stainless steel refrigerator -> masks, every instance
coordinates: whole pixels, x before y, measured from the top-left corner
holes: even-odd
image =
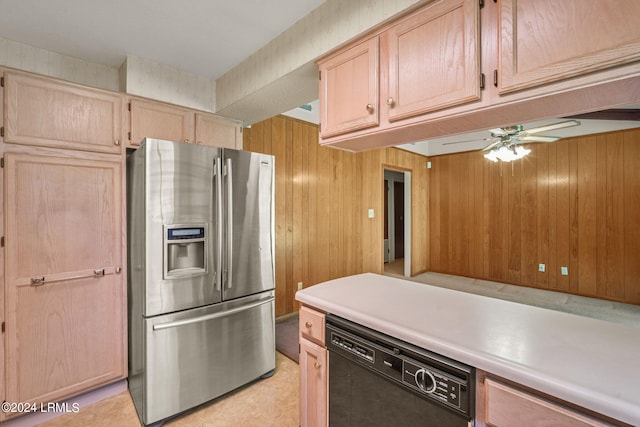
[[[146,138],[138,149],[127,156],[128,274],[129,308],[129,389],[142,424],[151,424],[208,401],[256,379],[272,374],[275,368],[274,283],[274,158],[269,155]]]

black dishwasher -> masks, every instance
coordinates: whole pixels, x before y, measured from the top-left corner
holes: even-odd
[[[388,426],[463,427],[473,426],[475,407],[475,372],[474,368],[420,348],[333,315],[329,314],[326,318],[326,342],[329,353],[329,427]]]

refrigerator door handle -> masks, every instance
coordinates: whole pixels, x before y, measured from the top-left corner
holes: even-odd
[[[221,291],[222,285],[222,280],[223,276],[222,274],[223,232],[222,194],[222,174],[221,159],[217,157],[214,161],[214,181],[216,197],[215,203],[216,217],[216,262],[215,266],[216,276],[216,289]]]
[[[270,298],[232,309],[210,314],[193,318],[164,323],[153,325],[153,329],[154,331],[184,326],[220,318],[227,317],[234,314],[255,308],[261,305],[269,303],[275,300],[275,296]]]
[[[226,281],[227,289],[231,289],[233,284],[232,277],[233,261],[233,198],[232,167],[232,160],[227,157],[225,170],[226,180],[226,189],[227,203],[226,207],[227,211],[226,220],[227,232],[226,245],[227,243],[226,252]]]

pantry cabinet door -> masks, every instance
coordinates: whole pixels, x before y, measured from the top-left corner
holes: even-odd
[[[499,40],[499,93],[505,93],[538,86],[576,76],[640,60],[640,3],[636,0],[516,0],[502,0],[499,5],[501,28]]]
[[[53,402],[126,377],[126,288],[122,272],[122,168],[119,156],[112,161],[5,153],[5,188],[6,242],[5,295],[6,319],[5,342],[6,402]]]
[[[469,102],[480,98],[480,33],[479,8],[477,0],[440,0],[428,5],[416,14],[402,20],[383,34],[381,58],[388,60],[388,66],[382,65],[382,69],[388,69],[388,85],[383,90],[381,102],[388,111],[388,121],[394,121]]]
[[[4,122],[5,130],[4,143],[10,143],[117,154],[121,153],[123,96],[118,94],[64,82],[17,73],[5,72],[4,77],[5,117]]]
[[[319,102],[320,106],[320,137],[325,138],[379,125],[379,104],[378,100],[379,92],[379,37],[373,37],[318,64],[320,72]]]
[[[238,149],[242,149],[242,141],[241,124],[239,122],[211,114],[195,113],[195,143],[216,147]]]
[[[129,144],[132,146],[138,146],[145,137],[180,142],[194,142],[194,112],[188,109],[164,103],[138,99],[130,99],[130,112],[131,110],[130,123],[131,129],[129,137]]]

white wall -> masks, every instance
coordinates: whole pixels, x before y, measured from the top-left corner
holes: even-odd
[[[132,55],[128,55],[120,70],[121,79],[120,86],[121,91],[131,94],[159,100],[196,109],[213,112],[215,111],[216,103],[215,99],[216,87],[215,81],[192,73]]]
[[[62,79],[94,87],[115,91],[119,91],[119,70],[116,68],[90,62],[38,48],[18,42],[0,38],[0,65]]]

